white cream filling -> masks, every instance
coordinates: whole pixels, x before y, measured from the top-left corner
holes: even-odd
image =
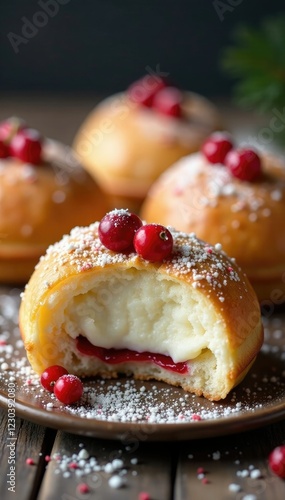
[[[93,287],[72,298],[65,310],[64,317],[64,329],[73,339],[82,334],[95,346],[119,349],[125,348],[140,352],[146,351],[163,354],[171,357],[175,363],[189,360],[198,356],[205,348],[218,351],[222,348],[217,339],[221,337],[221,327],[214,311],[208,307],[208,302],[200,303],[205,300],[201,294],[196,294],[194,289],[189,290],[189,285],[177,282],[162,275],[133,270],[126,272],[114,272],[100,281],[99,276]]]

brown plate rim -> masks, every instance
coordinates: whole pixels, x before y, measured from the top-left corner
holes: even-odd
[[[226,416],[211,420],[204,420],[196,422],[167,423],[129,422],[111,422],[92,418],[88,419],[59,412],[50,411],[27,402],[22,402],[15,398],[15,410],[16,416],[32,422],[39,425],[79,435],[99,438],[124,440],[131,437],[140,441],[166,441],[198,439],[220,436],[243,432],[277,422],[285,417],[285,396],[284,399],[261,409],[256,409],[252,412],[243,414]],[[8,398],[4,391],[0,391],[0,407],[8,409]]]

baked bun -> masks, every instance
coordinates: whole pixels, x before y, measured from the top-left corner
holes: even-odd
[[[152,379],[159,380],[213,400],[225,398],[231,389],[242,380],[253,362],[262,344],[263,334],[259,305],[255,293],[242,271],[224,253],[218,244],[214,247],[197,239],[195,235],[184,234],[171,230],[174,242],[173,251],[165,261],[152,263],[145,260],[135,253],[127,254],[112,252],[103,246],[98,237],[98,222],[86,227],[76,227],[58,243],[50,247],[37,266],[24,292],[20,308],[20,329],[29,360],[34,370],[40,374],[50,365],[62,365],[70,372],[81,377],[90,376],[117,377],[120,373],[131,374],[137,379],[145,380]]]
[[[90,224],[96,218],[102,217],[108,207],[101,191],[89,174],[85,172],[72,155],[70,148],[46,139],[36,165],[13,156],[9,156],[0,159],[0,282],[21,284],[26,283],[33,271],[35,265],[50,244],[58,240],[75,225],[82,224]]]
[[[236,258],[238,265],[244,270],[252,284],[261,302],[268,300],[279,304],[285,292],[285,163],[272,154],[260,153],[261,172],[257,179],[250,181],[240,179],[232,175],[231,171],[222,163],[213,164],[209,162],[203,153],[199,152],[188,156],[178,161],[156,181],[150,190],[141,211],[142,217],[147,221],[152,221],[167,225],[172,225],[182,231],[195,232],[198,237],[214,244],[217,240],[221,243],[226,253]]]
[[[208,100],[201,96],[190,92],[181,92],[171,87],[161,88],[162,80],[153,79],[149,76],[132,85],[127,92],[115,95],[104,100],[93,110],[83,123],[75,138],[73,146],[81,163],[98,182],[104,192],[109,195],[113,207],[122,207],[137,211],[151,185],[160,174],[176,160],[197,150],[207,135],[221,126],[220,117],[215,107]],[[155,100],[161,90],[170,94],[161,97],[167,101],[165,107]]]

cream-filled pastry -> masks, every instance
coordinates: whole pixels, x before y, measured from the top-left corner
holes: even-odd
[[[137,210],[150,187],[160,174],[175,161],[187,154],[197,151],[207,135],[221,126],[221,118],[215,106],[204,97],[193,93],[179,90],[158,77],[148,75],[135,83],[125,92],[111,96],[99,103],[84,121],[75,137],[74,149],[81,163],[98,182],[103,191],[109,196],[113,206]]]
[[[217,241],[221,243],[225,252],[234,257],[247,275],[256,292],[260,302],[269,301],[278,305],[285,299],[285,164],[283,159],[271,153],[256,152],[248,148],[235,149],[230,138],[224,134],[213,134],[205,144],[201,151],[181,159],[166,171],[152,186],[142,207],[141,215],[145,220],[173,226],[182,231],[194,231],[198,237],[213,244]],[[222,150],[219,154],[219,143]]]
[[[101,218],[109,207],[104,196],[96,183],[88,173],[84,171],[75,158],[70,148],[57,142],[42,138],[38,132],[27,127],[25,123],[18,119],[10,119],[0,125],[0,282],[21,284],[27,282],[36,264],[49,245],[55,242],[76,225],[83,225],[90,224],[96,218]]]
[[[60,241],[49,248],[38,264],[23,294],[20,310],[20,328],[29,361],[36,372],[41,374],[48,366],[61,365],[72,373],[81,377],[90,376],[116,377],[122,373],[144,380],[152,379],[161,380],[212,400],[224,399],[231,389],[243,379],[254,361],[263,341],[263,332],[258,301],[252,288],[246,277],[233,260],[226,256],[219,244],[212,246],[200,240],[193,234],[181,233],[169,228],[160,230],[158,237],[166,241],[170,233],[174,245],[163,260],[151,262],[142,257],[144,248],[148,247],[148,258],[154,255],[153,224],[148,233],[148,225],[142,225],[136,232],[135,239],[141,233],[145,236],[130,253],[114,252],[105,247],[98,235],[99,222],[86,227],[76,227]],[[127,211],[116,211],[121,215]],[[148,245],[149,238],[153,246]]]

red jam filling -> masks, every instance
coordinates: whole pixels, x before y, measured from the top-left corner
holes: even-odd
[[[138,352],[127,349],[108,349],[95,346],[90,343],[88,339],[80,335],[76,340],[76,347],[80,353],[89,356],[94,356],[98,358],[102,361],[109,364],[116,364],[135,361],[138,362],[151,362],[167,370],[182,374],[188,373],[188,366],[186,362],[174,363],[170,356],[148,352]]]

